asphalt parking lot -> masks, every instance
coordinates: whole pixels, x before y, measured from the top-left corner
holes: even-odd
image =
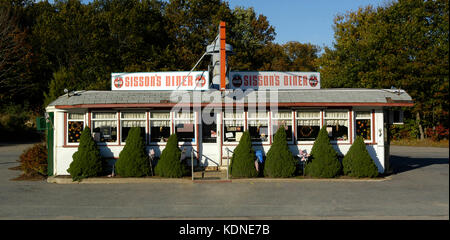
[[[16,161],[23,150],[33,144],[2,144],[0,148],[0,219],[438,219],[449,220],[449,153],[447,148],[391,147],[393,172],[387,180],[371,182],[366,181],[356,182],[317,181],[277,182],[254,182],[210,183],[163,183],[159,182],[131,184],[56,184],[43,181],[11,181],[21,172],[8,169],[19,165]]]

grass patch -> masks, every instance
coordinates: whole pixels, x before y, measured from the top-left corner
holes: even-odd
[[[391,141],[391,145],[402,146],[407,146],[426,147],[435,147],[448,148],[449,146],[449,140],[445,139],[440,141],[433,141],[432,139],[428,138],[422,140],[418,139],[407,139],[393,140]]]

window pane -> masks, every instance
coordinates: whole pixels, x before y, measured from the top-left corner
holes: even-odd
[[[175,130],[176,133],[179,141],[182,142],[195,142],[195,126],[193,122],[194,121],[187,120],[185,121],[176,121]]]
[[[267,112],[263,111],[265,112],[248,112],[248,118],[267,118]]]
[[[128,137],[128,134],[130,130],[133,127],[122,127],[122,135],[121,133],[122,142],[126,142],[126,138]],[[143,142],[146,143],[145,127],[140,127],[141,135]]]
[[[141,135],[144,142],[145,144],[145,127],[146,121],[144,120],[122,120],[121,123],[122,132],[121,137],[122,142],[126,142],[126,139],[128,135],[129,130],[133,127],[139,127],[141,130]]]
[[[292,121],[288,120],[274,120],[273,123],[274,125],[272,126],[273,134],[274,136],[280,126],[282,126],[285,128],[286,134],[286,140],[288,141],[292,141]]]
[[[356,135],[358,136],[362,136],[364,140],[371,140],[371,120],[367,119],[362,120],[362,119],[360,120],[356,120]]]
[[[101,121],[97,120],[96,121],[92,121],[93,125],[93,136],[95,141],[98,142],[116,142],[117,138],[117,121],[111,120],[105,120]]]
[[[68,121],[68,142],[71,143],[75,143],[80,142],[80,139],[81,133],[84,127],[84,122],[82,121]]]
[[[297,130],[297,140],[300,141],[314,141],[317,137],[320,130],[320,125],[318,124],[303,124],[304,121],[298,121]]]
[[[240,139],[243,133],[244,129],[244,121],[242,120],[225,120],[224,123],[224,141],[227,142],[238,142]]]
[[[170,126],[169,124],[167,125],[151,125],[150,130],[151,142],[167,142],[168,139],[170,135]]]
[[[347,140],[348,138],[348,120],[326,120],[326,125],[329,136],[331,140]]]
[[[249,130],[252,142],[264,142],[268,140],[268,123],[267,121],[259,120],[249,120]]]

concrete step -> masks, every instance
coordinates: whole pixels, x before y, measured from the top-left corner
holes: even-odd
[[[194,181],[220,181],[227,180],[227,176],[226,171],[216,170],[204,170],[206,171],[202,171],[194,172]]]

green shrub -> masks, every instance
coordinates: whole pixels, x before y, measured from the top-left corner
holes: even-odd
[[[183,176],[185,167],[180,161],[181,151],[178,147],[178,139],[176,134],[172,134],[169,138],[167,142],[166,146],[162,152],[159,160],[155,168],[156,175],[163,177],[175,178],[179,178]]]
[[[256,170],[255,165],[256,156],[254,150],[253,150],[249,131],[245,131],[242,136],[237,147],[235,148],[231,159],[230,170],[232,177],[255,177],[259,174]]]
[[[148,156],[146,153],[146,149],[145,144],[141,135],[141,131],[139,127],[134,127],[129,130],[128,135],[126,139],[126,144],[123,149],[120,153],[119,158],[115,164],[117,174],[123,177],[139,177],[149,175],[150,169]]]
[[[23,172],[23,175],[28,177],[39,176],[47,176],[47,152],[46,145],[42,143],[38,143],[27,149],[20,155],[20,168]]]
[[[73,160],[70,166],[67,170],[75,181],[88,177],[96,176],[102,172],[102,161],[99,149],[98,149],[96,144],[91,135],[91,131],[89,127],[85,127],[81,134],[79,146],[77,151],[72,156]]]
[[[343,171],[345,175],[356,177],[375,177],[379,175],[378,170],[374,162],[367,151],[366,146],[362,137],[358,136],[343,159],[342,163],[343,167]]]
[[[306,166],[305,171],[307,175],[315,177],[328,178],[332,178],[340,174],[342,167],[340,162],[339,162],[337,153],[332,146],[329,139],[328,134],[325,126],[319,132],[318,136],[314,143],[310,156],[310,162]]]
[[[274,141],[267,154],[264,170],[264,175],[271,177],[290,177],[294,175],[296,168],[296,161],[294,157],[289,149],[286,138],[286,132],[284,126],[280,126],[274,136]]]

